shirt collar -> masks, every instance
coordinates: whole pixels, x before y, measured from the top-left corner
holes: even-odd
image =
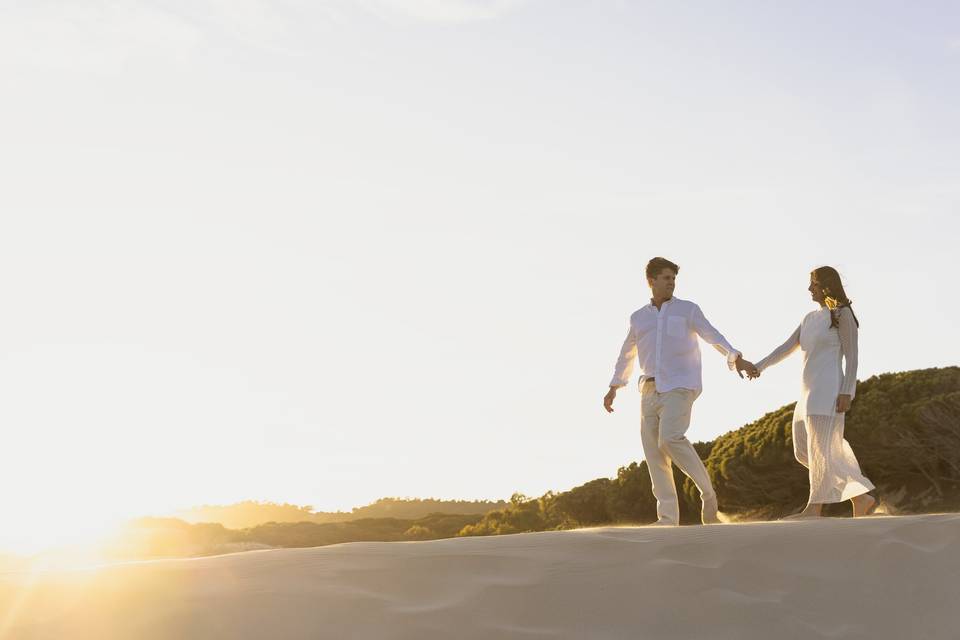
[[[663,306],[665,306],[675,301],[676,299],[674,295],[670,298],[665,300],[663,304]],[[656,308],[653,297],[652,299],[651,297],[650,302],[647,306],[656,309]]]

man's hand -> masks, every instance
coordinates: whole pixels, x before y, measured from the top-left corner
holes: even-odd
[[[605,396],[603,401],[604,407],[608,413],[614,411],[613,406],[613,402],[617,392],[617,387],[610,387],[609,390]]]
[[[852,400],[850,394],[839,394],[837,400],[837,405],[836,409],[838,413],[844,413],[850,409]]]
[[[747,373],[749,379],[753,379],[759,377],[760,373],[756,366],[751,362],[743,359],[742,356],[738,356],[735,366],[738,374],[743,379],[743,371]]]

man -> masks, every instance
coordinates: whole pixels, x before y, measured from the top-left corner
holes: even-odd
[[[691,302],[673,297],[679,266],[664,258],[656,256],[647,263],[646,276],[652,295],[651,303],[633,313],[630,318],[630,327],[615,367],[615,372],[604,400],[606,411],[612,412],[617,389],[628,383],[636,358],[641,364],[641,440],[657,504],[658,525],[679,525],[679,506],[671,463],[675,463],[698,486],[702,501],[702,523],[719,523],[717,499],[708,474],[696,451],[685,435],[690,423],[692,404],[702,391],[701,358],[697,335],[727,357],[728,366],[743,377],[742,372],[755,370],[705,318],[699,306]]]

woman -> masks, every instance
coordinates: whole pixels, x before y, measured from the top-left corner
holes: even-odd
[[[747,373],[751,378],[759,376],[761,372],[786,358],[798,348],[803,352],[802,391],[793,416],[793,440],[795,458],[809,470],[810,494],[806,509],[787,519],[804,519],[820,517],[823,504],[852,500],[854,516],[870,515],[877,506],[876,500],[867,493],[875,487],[862,473],[852,449],[843,436],[845,412],[849,409],[855,393],[857,365],[858,320],[853,312],[837,271],[828,265],[816,269],[811,273],[809,291],[821,308],[809,313],[788,340],[756,365],[755,371]],[[841,358],[846,360],[845,372],[841,366]]]

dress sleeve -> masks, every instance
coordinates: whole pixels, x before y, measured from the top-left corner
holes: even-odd
[[[851,399],[855,396],[858,361],[858,328],[852,312],[849,308],[845,307],[840,310],[838,325],[842,353],[845,361],[844,374],[840,393],[850,395]]]
[[[638,351],[636,337],[632,322],[624,341],[618,358],[616,362],[614,374],[609,386],[619,388],[625,386],[629,381],[637,356]]]
[[[795,351],[800,345],[800,336],[801,328],[799,325],[789,338],[766,357],[756,363],[756,366],[761,372],[767,368],[778,363],[783,360]]]

